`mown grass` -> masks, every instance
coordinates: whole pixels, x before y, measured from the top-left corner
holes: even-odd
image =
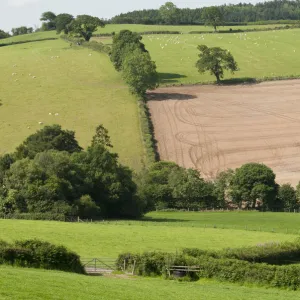
[[[0,78],[1,93],[0,100],[0,155],[12,151],[29,135],[41,128],[39,122],[48,125],[55,123],[61,124],[64,129],[74,130],[81,146],[88,147],[97,125],[102,124],[108,129],[114,146],[113,150],[119,154],[121,162],[137,170],[141,169],[141,163],[143,156],[143,148],[141,137],[137,103],[137,99],[130,94],[119,73],[114,70],[108,56],[77,46],[72,47],[67,43],[59,39],[59,40],[28,43],[10,46],[0,47],[0,67],[1,71]],[[38,39],[54,35],[47,32],[21,36],[27,38]],[[12,77],[12,73],[18,74]],[[55,116],[56,112],[60,116]],[[21,38],[17,37],[15,41]]]
[[[145,217],[146,220],[151,220],[161,224],[174,226],[174,224],[178,226],[217,228],[232,229],[269,232],[282,233],[286,233],[300,235],[300,213],[284,213],[262,212],[247,212],[243,211],[237,212],[219,212],[154,212],[148,213]]]
[[[117,221],[94,223],[70,223],[38,221],[10,220],[0,220],[0,239],[8,241],[12,241],[22,239],[31,239],[35,238],[51,242],[55,244],[64,245],[86,258],[93,257],[107,257],[116,258],[118,254],[126,252],[163,251],[174,252],[186,247],[193,247],[205,249],[220,249],[228,247],[238,247],[261,244],[267,242],[294,241],[297,237],[294,235],[279,233],[257,232],[252,231],[208,228],[201,228],[187,223],[184,225],[175,222],[168,224],[158,222],[124,221]]]
[[[300,29],[294,29],[292,30],[285,30],[229,34],[162,35],[147,35],[143,37],[143,41],[157,65],[157,69],[160,74],[162,84],[183,84],[206,83],[215,81],[214,77],[208,73],[203,74],[199,74],[195,66],[199,52],[196,47],[202,43],[210,47],[220,47],[229,50],[237,61],[240,70],[233,75],[227,72],[225,74],[225,79],[232,78],[252,78],[261,79],[270,78],[300,76],[300,72],[298,67],[300,62],[299,50],[300,44]]]
[[[176,25],[178,26],[170,25],[153,25],[131,24],[109,24],[102,28],[98,28],[97,34],[106,33],[118,32],[125,29],[137,32],[161,31],[178,31],[182,33],[188,33],[192,31],[205,31],[209,32],[214,30],[213,28],[208,26],[188,25]],[[234,30],[243,29],[241,30],[258,29],[265,29],[286,26],[283,24],[271,24],[267,25],[254,25],[222,26],[217,29],[219,30],[230,30],[231,27]]]
[[[87,299],[120,300],[143,300],[174,299],[187,300],[200,299],[213,300],[217,299],[228,300],[279,300],[298,299],[300,296],[300,292],[278,290],[276,289],[268,289],[257,287],[248,287],[231,284],[220,283],[213,281],[204,280],[194,283],[182,283],[175,281],[165,281],[160,279],[140,278],[123,278],[91,277],[60,272],[49,271],[30,269],[21,269],[1,266],[0,269],[0,300],[28,300],[72,299],[76,300]]]

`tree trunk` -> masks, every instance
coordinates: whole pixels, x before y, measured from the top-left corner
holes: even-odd
[[[217,83],[220,83],[221,81],[220,77],[218,73],[215,73],[216,79],[217,79]]]

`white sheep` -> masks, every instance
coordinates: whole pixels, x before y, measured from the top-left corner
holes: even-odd
[[[32,76],[33,79],[37,78],[35,77],[37,76]]]
[[[91,52],[89,55],[90,56],[92,56]]]
[[[52,114],[53,113],[49,113],[50,117]]]
[[[43,125],[43,122],[39,122],[39,125]]]
[[[58,116],[60,114],[56,113],[55,112],[55,116]]]

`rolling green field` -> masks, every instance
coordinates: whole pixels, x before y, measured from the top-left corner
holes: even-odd
[[[195,299],[215,300],[219,299],[226,300],[279,300],[298,299],[300,296],[300,292],[278,290],[255,287],[248,287],[230,284],[218,283],[214,281],[202,280],[195,283],[181,283],[174,281],[168,281],[159,279],[137,278],[121,278],[91,277],[60,272],[29,269],[23,269],[7,267],[0,267],[0,287],[0,300],[29,300],[33,299],[37,300],[68,299],[80,300],[84,299],[123,300],[157,300],[164,299],[197,300]]]
[[[286,30],[229,34],[166,35],[147,35],[143,37],[143,41],[157,65],[157,69],[160,75],[163,84],[185,84],[202,83],[215,81],[215,78],[208,73],[203,74],[199,74],[195,64],[198,59],[198,54],[197,45],[204,44],[210,47],[220,47],[229,50],[235,58],[239,66],[240,70],[233,75],[230,73],[225,73],[225,78],[241,78],[246,77],[251,78],[262,79],[266,77],[300,76],[299,66],[300,60],[299,52],[300,44],[300,29],[294,29],[292,30]]]
[[[0,155],[14,150],[26,137],[42,127],[39,122],[48,125],[56,123],[61,124],[64,129],[74,130],[81,146],[86,147],[88,146],[95,131],[96,126],[102,123],[108,129],[114,146],[113,150],[119,154],[121,162],[137,170],[140,169],[143,156],[143,148],[141,137],[137,101],[129,92],[120,75],[114,69],[109,59],[106,55],[94,52],[89,57],[90,50],[75,46],[71,48],[68,43],[59,39],[52,41],[44,41],[10,46],[0,47],[0,67],[1,71],[0,80],[1,91],[0,100],[1,104],[0,109]],[[22,36],[25,39],[34,39],[48,37],[54,34],[47,32]],[[20,40],[21,36],[15,39]]]
[[[188,33],[192,31],[213,31],[213,28],[208,26],[188,25],[176,25],[178,26],[170,25],[152,25],[130,24],[108,24],[103,28],[99,28],[96,33],[107,33],[118,32],[125,29],[137,32],[160,31],[178,31],[182,33]],[[234,30],[243,29],[241,30],[258,29],[265,29],[269,28],[282,27],[286,25],[282,24],[270,24],[268,25],[251,25],[243,26],[245,25],[235,26],[222,26],[217,29],[220,30],[228,30],[231,28]]]
[[[283,225],[295,229],[299,223],[298,214],[282,214],[282,218],[277,216],[281,214],[238,213],[232,212],[220,214],[216,213],[151,213],[147,215],[148,221],[114,221],[94,223],[73,223],[15,220],[0,220],[0,239],[11,241],[19,239],[31,239],[35,238],[66,246],[85,258],[94,257],[107,257],[116,258],[119,253],[126,252],[163,251],[174,252],[186,247],[192,247],[206,249],[220,249],[228,247],[239,247],[269,242],[294,241],[298,236],[294,234],[286,234],[284,230],[280,233],[258,231],[242,230],[246,220],[258,229],[261,224],[263,229],[262,223],[270,227],[278,223],[279,217]],[[220,228],[204,228],[204,224],[215,224]],[[232,230],[235,223],[239,229]],[[231,229],[223,229],[223,225]]]
[[[166,222],[163,224],[168,224],[172,226],[175,224],[182,226],[197,227],[232,229],[269,232],[282,233],[286,233],[300,235],[300,213],[283,213],[261,212],[247,212],[243,211],[239,212],[229,212],[223,211],[225,212],[152,212],[147,214],[146,219],[156,220],[158,222]]]

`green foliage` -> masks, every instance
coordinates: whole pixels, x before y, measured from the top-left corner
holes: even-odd
[[[278,192],[277,200],[278,200],[280,208],[284,207],[283,208],[290,211],[298,208],[299,207],[298,198],[297,200],[296,190],[289,184],[284,184],[279,187]]]
[[[44,21],[42,25],[42,31],[46,31],[55,30],[56,28],[56,14],[50,11],[48,11],[43,13],[40,19],[40,21]]]
[[[70,153],[82,151],[75,138],[75,134],[73,131],[63,130],[60,125],[53,125],[51,126],[46,126],[42,129],[38,131],[34,134],[29,136],[16,150],[15,156],[19,159],[28,157],[32,159],[37,153],[49,150],[66,151]]]
[[[68,26],[74,19],[75,18],[71,15],[66,13],[62,14],[60,14],[56,16],[55,20],[55,24],[56,30],[58,34],[62,32],[64,32],[64,34],[68,34],[67,24]]]
[[[186,249],[183,253],[177,254],[172,254],[160,252],[148,252],[141,254],[132,254],[128,253],[120,255],[117,261],[117,268],[122,269],[131,270],[135,268],[136,274],[143,276],[156,276],[167,275],[167,269],[171,266],[198,266],[200,270],[194,278],[214,278],[223,281],[243,283],[253,283],[266,286],[286,288],[296,290],[300,288],[300,266],[282,266],[268,265],[264,263],[253,263],[244,260],[244,256],[238,253],[238,257],[242,257],[242,260],[229,258],[225,258],[215,253],[210,254],[209,252],[198,250],[190,250]],[[293,253],[295,258],[299,253],[299,244],[297,247],[297,253]],[[265,257],[272,258],[272,253],[268,253]],[[285,255],[288,253],[279,253],[274,254],[276,255],[281,254]],[[260,251],[260,255],[263,253]]]
[[[143,52],[147,53],[147,49],[146,51],[145,46],[142,42],[141,43],[142,37],[140,34],[126,30],[121,30],[119,33],[113,36],[113,41],[111,53],[110,58],[114,66],[117,71],[121,71],[122,70],[123,62],[125,59],[127,54],[135,50],[135,49],[139,49]]]
[[[164,209],[168,208],[187,209],[196,209],[215,206],[214,187],[212,183],[204,181],[201,177],[198,171],[180,167],[174,163],[162,161],[152,164],[149,168],[140,174],[139,183],[139,195],[148,205],[149,209],[154,208],[158,209],[159,207]]]
[[[196,66],[198,69],[199,73],[203,73],[208,71],[215,76],[218,83],[224,76],[224,70],[231,71],[233,73],[238,70],[237,64],[229,50],[225,50],[218,47],[214,47],[210,48],[205,45],[198,45],[198,49],[200,52],[199,56],[199,60],[197,61]]]
[[[144,96],[147,90],[151,90],[155,89],[158,85],[158,75],[156,71],[156,65],[151,59],[149,54],[144,52],[140,51],[140,49],[136,49],[132,52],[127,54],[123,62],[122,74],[123,78],[128,85],[132,93],[142,97]]]
[[[11,37],[10,36],[10,34],[5,32],[4,31],[0,29],[0,39],[3,39]]]
[[[17,213],[15,212],[11,214],[9,213],[0,213],[0,218],[3,219],[23,220],[32,220],[55,221],[59,221],[64,222],[66,219],[65,215],[61,213],[47,212],[49,213]]]
[[[51,244],[47,242],[43,242],[38,240],[25,240],[21,241],[17,241],[11,245],[6,243],[0,243],[0,264],[7,264],[16,266],[47,269],[78,273],[83,274],[85,273],[84,268],[80,261],[80,257],[76,253],[69,251],[63,246],[56,246]]]
[[[228,199],[229,201],[229,191],[232,178],[233,178],[234,172],[233,170],[229,169],[229,170],[219,173],[214,181],[214,194],[216,198],[217,204],[220,207],[226,207],[227,203]]]
[[[213,7],[208,7],[203,10],[202,17],[204,21],[205,19],[205,25],[213,27],[215,31],[218,29],[216,28],[224,24],[224,16],[220,8],[219,8],[215,6],[211,6]]]
[[[31,34],[33,32],[33,28],[31,27],[22,26],[17,28],[12,28],[12,31],[11,29],[13,36],[15,36],[27,34]]]
[[[232,183],[230,187],[230,193],[233,201],[241,205],[242,201],[248,202],[248,207],[254,208],[258,205],[256,200],[260,200],[262,208],[265,209],[272,208],[276,197],[277,189],[277,185],[275,181],[275,175],[273,171],[268,167],[262,164],[256,163],[250,163],[244,165],[236,170],[234,175],[232,179]]]
[[[0,159],[0,179],[2,184],[0,190],[0,213],[11,215],[42,214],[48,213],[52,215],[78,215],[82,217],[140,217],[144,211],[144,205],[136,195],[136,186],[132,178],[131,170],[119,164],[117,155],[109,152],[106,147],[110,146],[108,132],[102,125],[98,126],[92,145],[86,152],[82,151],[74,137],[74,132],[63,131],[59,125],[46,127],[28,138],[18,149],[14,156],[15,160],[8,155]]]
[[[170,2],[166,2],[165,4],[160,7],[159,12],[161,17],[165,24],[171,25],[173,24],[177,24],[179,15],[179,10],[174,3]]]
[[[111,148],[113,147],[111,144],[110,138],[108,134],[108,130],[102,125],[98,125],[96,129],[96,132],[92,139],[92,146],[100,145]]]
[[[66,26],[68,33],[74,35],[78,35],[88,41],[90,40],[93,34],[98,28],[99,27],[104,27],[105,25],[103,21],[97,17],[93,17],[88,15],[78,15],[73,21]]]

